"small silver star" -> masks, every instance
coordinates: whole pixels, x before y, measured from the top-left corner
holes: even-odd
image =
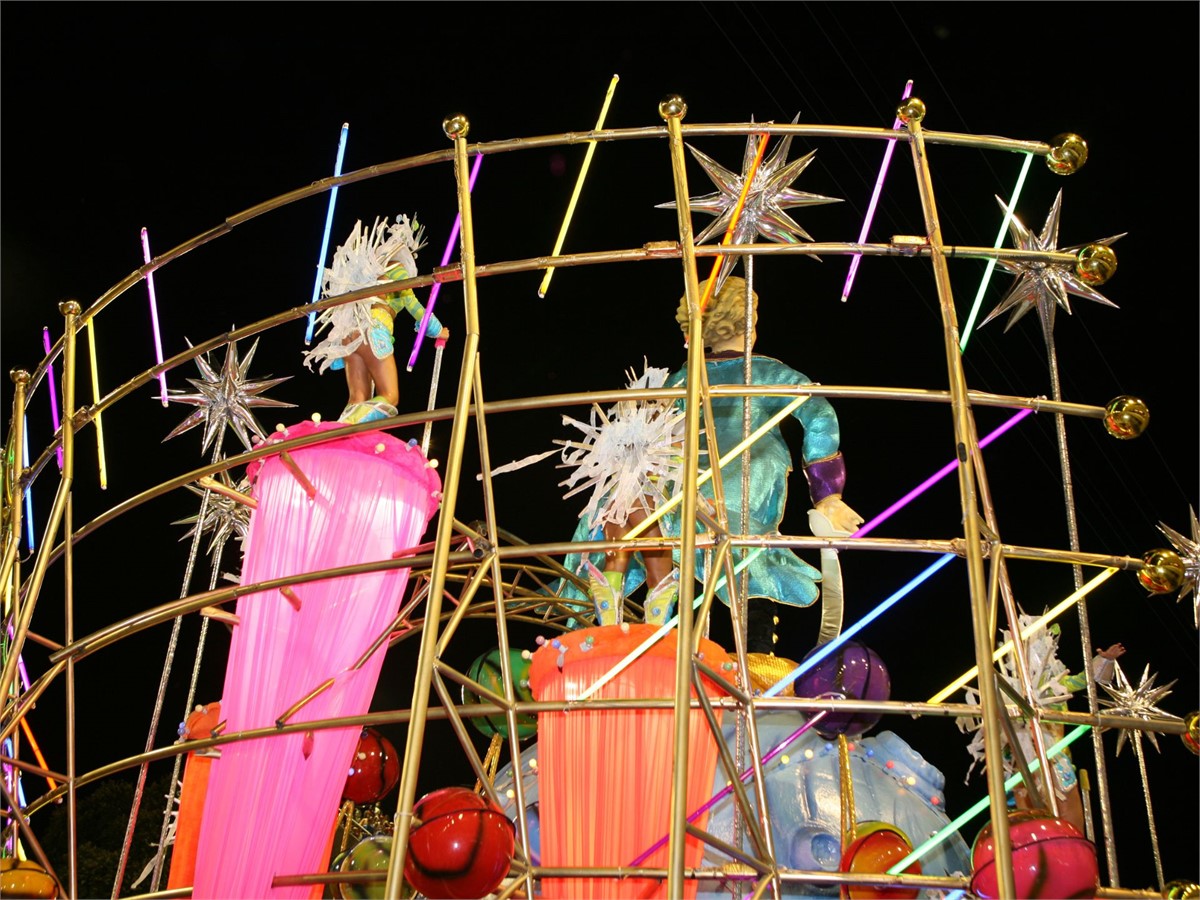
[[[772,153],[763,160],[755,174],[731,238],[732,243],[749,243],[758,234],[776,243],[797,243],[814,239],[784,211],[790,208],[841,202],[841,199],[795,190],[790,186],[814,159],[815,150],[789,163],[786,159],[793,135],[785,135]],[[689,199],[689,209],[718,217],[695,238],[697,245],[716,235],[723,237],[730,224],[745,182],[757,155],[759,136],[748,134],[741,174],[728,170],[689,144],[689,150],[718,189],[716,193]],[[714,289],[718,289],[739,259],[735,256],[724,256]],[[656,208],[675,209],[678,203],[673,202],[658,204]],[[791,122],[799,120],[799,113]]]
[[[247,534],[251,510],[249,506],[216,491],[208,491],[208,500],[202,518],[199,512],[195,515],[172,523],[178,525],[189,524],[193,526],[180,540],[185,540],[199,533],[211,532],[207,553],[211,556],[216,550],[221,549],[232,536],[242,542]],[[250,490],[249,482],[245,477],[234,487],[227,472],[220,472],[216,478],[225,485],[247,495]],[[207,490],[188,483],[187,489],[202,497]]]
[[[257,339],[244,360],[238,361],[236,342],[227,343],[225,361],[219,376],[212,368],[205,354],[195,359],[204,380],[186,379],[197,389],[196,393],[171,393],[167,400],[194,405],[200,407],[166,436],[164,442],[187,431],[203,422],[205,427],[201,453],[205,453],[218,435],[223,438],[226,427],[231,428],[247,450],[253,449],[247,429],[261,439],[267,436],[250,409],[254,407],[294,407],[294,404],[258,396],[262,392],[287,380],[290,376],[259,381],[246,381],[247,372],[258,345]]]
[[[1105,684],[1100,685],[1114,700],[1099,700],[1100,705],[1108,707],[1113,714],[1149,720],[1154,716],[1177,720],[1177,717],[1162,710],[1156,704],[1171,693],[1171,689],[1177,679],[1159,687],[1154,686],[1157,674],[1151,676],[1148,663],[1139,684],[1135,689],[1127,679],[1119,663],[1114,660],[1115,674],[1115,687]],[[1116,751],[1118,756],[1128,736],[1128,731],[1122,729],[1118,737]],[[1157,751],[1158,747],[1155,731],[1145,731],[1146,735]]]
[[[1059,305],[1070,315],[1069,294],[1117,308],[1115,304],[1081,280],[1070,263],[1049,262],[1040,260],[1000,260],[997,265],[1018,276],[1014,284],[981,326],[1011,309],[1011,314],[1005,326],[1006,332],[1032,308],[1037,308],[1047,346],[1051,343],[1056,310]],[[1009,226],[1015,248],[1020,250],[1050,252],[1076,252],[1088,245],[1084,244],[1058,249],[1057,245],[1062,193],[1061,189],[1051,207],[1040,235],[1032,233],[1009,208],[1001,198],[995,197],[1006,215],[1010,215]],[[1123,237],[1123,233],[1089,243],[1108,246]]]
[[[1200,628],[1200,526],[1194,509],[1190,508],[1191,539],[1186,537],[1163,523],[1159,522],[1159,529],[1171,542],[1174,548],[1183,560],[1185,568],[1184,581],[1176,600],[1183,601],[1189,594],[1193,594],[1194,619],[1195,627]]]

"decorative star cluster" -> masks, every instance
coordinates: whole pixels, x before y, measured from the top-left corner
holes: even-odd
[[[1015,283],[989,316],[981,323],[981,327],[1005,312],[1012,311],[1005,326],[1006,332],[1032,308],[1037,308],[1047,346],[1051,343],[1056,310],[1060,306],[1070,315],[1069,294],[1117,308],[1115,304],[1079,278],[1072,263],[1041,260],[999,260],[997,265],[1017,276]],[[1062,248],[1057,247],[1062,194],[1061,189],[1051,207],[1040,235],[1032,233],[1000,198],[996,198],[1006,215],[1010,216],[1009,227],[1015,250],[1074,253],[1091,244],[1109,246],[1121,237],[1124,233],[1083,244]]]
[[[202,497],[207,493],[208,499],[201,513],[172,523],[178,525],[190,525],[194,526],[179,540],[184,540],[197,534],[211,533],[207,552],[211,556],[220,551],[231,537],[235,537],[240,541],[244,540],[248,530],[251,508],[244,504],[216,491],[211,491],[189,484],[187,489]],[[225,486],[247,495],[250,490],[249,481],[244,478],[234,487],[227,472],[221,472],[217,477]]]
[[[815,150],[789,163],[786,159],[793,135],[785,135],[772,153],[763,160],[754,176],[741,212],[733,228],[731,243],[750,243],[757,234],[777,243],[797,243],[814,239],[785,211],[790,208],[841,202],[841,199],[795,190],[790,186],[814,159]],[[696,238],[697,245],[716,235],[722,238],[733,220],[735,209],[757,154],[759,136],[748,135],[740,174],[728,170],[689,144],[689,150],[718,189],[715,193],[689,199],[690,209],[717,217]],[[718,290],[739,259],[735,256],[725,256],[713,290]],[[677,202],[660,203],[656,208],[677,209]],[[792,124],[799,120],[798,113]]]
[[[1184,582],[1176,599],[1180,601],[1193,594],[1194,624],[1200,630],[1200,531],[1195,510],[1190,508],[1191,537],[1189,538],[1160,522],[1159,529],[1171,542],[1174,548],[1184,562],[1185,569]]]
[[[1099,685],[1114,699],[1110,700],[1099,700],[1100,705],[1107,707],[1112,714],[1148,720],[1157,717],[1179,720],[1176,716],[1168,713],[1158,707],[1157,703],[1171,693],[1171,688],[1175,683],[1175,679],[1163,686],[1155,686],[1156,674],[1151,676],[1148,663],[1137,687],[1131,685],[1118,662],[1114,661],[1115,671],[1114,686],[1103,684]],[[1128,731],[1122,729],[1117,740],[1116,753],[1118,756],[1128,736]],[[1146,730],[1145,734],[1158,751],[1156,732]]]
[[[206,353],[195,360],[204,379],[187,379],[196,389],[196,393],[170,393],[167,400],[197,406],[197,410],[167,435],[164,442],[181,434],[202,423],[205,427],[201,453],[205,453],[219,435],[223,439],[226,428],[231,428],[247,450],[253,449],[250,438],[250,432],[262,440],[267,435],[251,411],[252,407],[294,407],[294,404],[259,396],[262,392],[287,380],[291,376],[257,381],[247,380],[247,373],[258,344],[257,339],[244,360],[239,361],[236,342],[227,343],[225,361],[219,374],[211,367]]]

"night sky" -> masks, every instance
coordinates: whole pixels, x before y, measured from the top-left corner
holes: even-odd
[[[1159,522],[1186,534],[1197,499],[1198,315],[1191,259],[1196,243],[1196,4],[669,4],[488,4],[3,4],[2,352],[4,369],[34,368],[42,358],[42,327],[61,335],[60,301],[74,297],[86,308],[142,264],[141,228],[158,256],[250,208],[332,175],[340,126],[350,124],[343,172],[449,148],[442,119],[461,112],[478,142],[591,130],[613,74],[621,76],[606,119],[608,128],[659,128],[658,101],[675,92],[689,103],[685,124],[763,121],[889,127],[907,78],[927,107],[924,129],[1044,141],[1069,130],[1089,142],[1087,166],[1064,179],[1035,159],[1016,214],[1036,232],[1061,188],[1060,247],[1117,235],[1118,274],[1100,289],[1117,309],[1076,297],[1058,314],[1054,345],[1063,400],[1096,406],[1126,394],[1144,399],[1153,418],[1141,439],[1117,442],[1093,417],[1066,420],[1080,550],[1133,557],[1168,544]],[[685,349],[673,314],[684,283],[677,260],[560,269],[539,299],[540,271],[480,279],[480,371],[487,400],[622,387],[630,368],[680,365]],[[759,347],[824,384],[946,389],[946,363],[934,278],[928,260],[864,258],[848,303],[839,301],[848,257],[761,256],[753,269],[759,298]],[[329,200],[324,192],[246,221],[154,274],[165,356],[310,300]],[[180,490],[126,513],[76,547],[76,636],[180,597],[189,553],[182,520],[196,511],[196,495]],[[836,400],[848,473],[845,500],[869,519],[951,460],[954,434],[947,405],[858,399]],[[586,151],[577,144],[485,156],[473,197],[477,264],[550,255]],[[129,497],[205,462],[198,429],[163,443],[192,407],[158,402],[156,382],[143,384],[104,415],[108,490],[98,488],[95,432],[80,433],[72,518],[77,529]],[[677,239],[670,162],[665,140],[600,142],[563,252],[617,250]],[[1193,597],[1151,596],[1123,571],[1088,601],[1093,646],[1124,642],[1123,670],[1135,684],[1146,669],[1174,688],[1159,706],[1180,717],[1200,707]],[[974,662],[964,568],[952,566],[860,635],[889,664],[893,699],[924,700]],[[79,663],[79,747],[81,771],[142,751],[171,633],[161,625]],[[1001,539],[1019,546],[1067,549],[1069,533],[1054,418],[1033,415],[984,453]],[[1015,154],[931,144],[929,159],[945,243],[991,247],[1022,162]],[[815,241],[856,241],[884,151],[880,141],[794,140],[790,158],[817,150],[795,187],[844,201],[792,211]],[[415,213],[428,230],[419,270],[439,264],[456,210],[452,167],[442,164],[350,183],[339,190],[329,250],[361,219]],[[1146,745],[1147,776],[1166,877],[1196,880],[1198,761],[1173,734]],[[1050,396],[1052,368],[1036,315],[1005,331],[1006,316],[975,331],[963,356],[968,387],[997,395]],[[318,414],[332,421],[346,402],[342,377],[305,369],[302,318],[262,333],[249,375],[289,378],[267,395],[297,406],[258,414],[265,429]],[[531,543],[567,540],[584,499],[564,500],[552,459],[495,480],[501,526]],[[101,393],[123,386],[155,363],[146,286],[135,284],[95,319]],[[1116,758],[1105,736],[1123,886],[1151,887],[1155,874],[1141,777],[1129,746]],[[952,721],[883,721],[944,772],[951,815],[985,791]],[[928,554],[843,552],[848,623],[863,615],[930,563]],[[961,537],[961,503],[952,477],[881,527],[874,536],[916,540]],[[910,150],[898,145],[868,240],[924,233]],[[549,449],[568,433],[557,410],[491,417],[492,465]],[[1069,565],[1015,560],[1008,566],[1018,604],[1030,614],[1054,604],[1074,587]],[[197,620],[183,625],[156,744],[174,740],[196,654]],[[445,285],[436,310],[453,335],[441,371],[437,405],[452,405],[463,343],[462,287]],[[427,739],[421,789],[474,780],[436,724]],[[64,768],[62,682],[29,716],[53,769]],[[816,638],[817,609],[783,611],[778,653],[800,660]],[[199,667],[198,701],[218,698],[228,637],[214,627]],[[62,640],[62,574],[54,567],[39,602],[34,631]],[[411,675],[401,647],[386,667],[375,709],[407,706]],[[401,372],[401,411],[424,409],[434,368],[428,346],[412,373]],[[981,260],[951,260],[951,285],[962,322],[985,273]],[[466,522],[484,514],[472,434],[456,516]],[[35,458],[53,434],[45,381],[29,400],[30,445]],[[740,168],[745,138],[701,135],[687,140],[731,170]],[[464,668],[495,641],[495,629],[479,620],[447,658]],[[51,462],[32,489],[39,546],[58,471]],[[805,482],[795,473],[784,534],[807,534]],[[1060,656],[1075,671],[1084,663],[1076,617],[1064,616]],[[986,316],[1013,281],[997,269],[982,304]],[[78,403],[91,400],[86,339],[81,338]],[[689,196],[714,190],[701,168],[688,157]],[[1012,410],[978,408],[981,435],[1001,424]],[[166,374],[173,390],[200,374],[190,362]],[[33,677],[46,668],[46,650],[30,645],[25,655]],[[212,575],[201,553],[190,590],[204,590]],[[435,427],[432,455],[447,444],[449,423]],[[237,571],[237,544],[229,544],[221,569]],[[533,647],[533,631],[514,636],[514,645]]]

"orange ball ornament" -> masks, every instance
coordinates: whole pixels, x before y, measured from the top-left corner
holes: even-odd
[[[0,858],[0,897],[9,898],[53,898],[57,896],[57,885],[53,877],[39,864],[31,860],[19,860],[12,857]]]
[[[852,874],[884,874],[912,852],[912,844],[903,832],[895,826],[884,822],[870,821],[861,823],[856,828],[857,836],[846,848],[842,855],[840,871]],[[914,888],[886,888],[858,885],[845,887],[846,896],[853,898],[886,898],[892,900],[917,897],[921,890]],[[920,861],[914,861],[902,874],[921,874]]]

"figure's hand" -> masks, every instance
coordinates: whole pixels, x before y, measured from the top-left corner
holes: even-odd
[[[843,536],[853,533],[864,522],[863,517],[846,504],[838,494],[831,494],[815,504],[815,509],[827,519],[834,531]]]
[[[1116,643],[1105,649],[1096,650],[1098,655],[1105,659],[1111,660],[1115,660],[1125,653],[1125,649],[1122,643]]]
[[[443,326],[441,330],[435,339],[435,347],[442,348],[448,342],[450,335],[449,329]]]

